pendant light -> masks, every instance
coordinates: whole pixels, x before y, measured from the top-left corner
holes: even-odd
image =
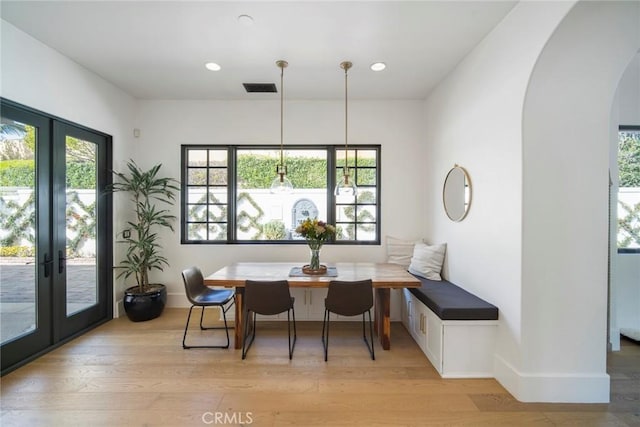
[[[287,169],[284,160],[283,137],[283,124],[284,110],[283,106],[284,102],[284,87],[283,82],[284,68],[288,67],[288,62],[283,60],[279,60],[275,63],[281,70],[281,78],[280,91],[281,95],[280,100],[280,162],[276,168],[276,173],[277,175],[272,182],[270,189],[271,193],[284,194],[290,193],[293,189],[293,185],[286,175],[287,173]]]
[[[350,169],[348,166],[348,83],[348,70],[352,67],[352,63],[348,61],[344,61],[339,65],[345,72],[345,162],[343,168],[343,174],[336,186],[334,192],[336,196],[355,197],[357,194],[357,189],[354,178],[350,177]]]

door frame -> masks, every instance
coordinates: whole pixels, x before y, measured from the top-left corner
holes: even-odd
[[[66,204],[66,187],[64,182],[52,180],[56,175],[53,170],[54,156],[64,157],[64,151],[55,146],[56,136],[63,130],[72,130],[74,137],[94,135],[102,140],[98,146],[100,163],[104,168],[98,167],[96,187],[112,183],[112,137],[104,133],[0,97],[1,114],[17,119],[24,119],[26,123],[39,125],[39,133],[46,141],[39,143],[36,151],[37,189],[36,206],[38,214],[36,229],[38,233],[36,256],[37,269],[36,273],[38,298],[46,303],[39,304],[36,299],[38,319],[45,319],[37,324],[36,331],[2,345],[2,367],[0,375],[4,375],[56,348],[113,318],[113,220],[112,195],[107,190],[97,194],[98,208],[96,216],[104,220],[96,222],[103,228],[103,239],[97,239],[96,275],[104,282],[104,293],[98,299],[104,298],[104,306],[99,308],[98,313],[81,311],[69,317],[76,327],[61,327],[61,316],[66,317],[66,302],[62,307],[58,307],[66,294],[66,288],[53,291],[59,266],[59,259],[54,253],[62,240],[62,248],[66,247],[66,235],[60,236],[55,231],[55,224],[66,221],[65,217],[60,218],[59,209],[60,203]],[[22,354],[20,358],[13,357],[13,352]],[[45,269],[50,273],[46,278]]]

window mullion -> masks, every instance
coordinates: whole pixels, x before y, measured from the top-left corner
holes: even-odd
[[[237,146],[230,146],[228,149],[228,155],[227,168],[228,166],[227,191],[228,206],[227,213],[227,243],[237,242],[236,218],[237,200]]]

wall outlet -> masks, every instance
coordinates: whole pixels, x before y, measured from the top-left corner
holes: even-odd
[[[125,230],[124,230],[122,234],[123,236],[123,238],[128,239],[131,237],[131,230],[127,229]]]

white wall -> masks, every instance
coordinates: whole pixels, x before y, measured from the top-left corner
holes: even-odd
[[[612,104],[620,76],[640,46],[640,4],[636,2],[579,2],[572,9],[549,40],[536,64],[527,92],[523,117],[523,169],[522,364],[509,374],[517,382],[515,396],[523,400],[606,402],[609,398],[609,378],[606,372],[607,289],[609,148]]]
[[[129,145],[132,138],[133,118],[135,107],[135,100],[115,86],[83,68],[5,21],[0,19],[1,35],[1,60],[0,95],[5,98],[113,136],[113,154],[114,168],[123,165],[123,159],[129,158]],[[114,196],[114,212],[118,212],[123,199]],[[122,220],[116,214],[116,221]],[[118,256],[118,247],[114,253]]]
[[[382,214],[381,218],[383,242],[382,246],[324,246],[321,256],[323,261],[381,261],[385,260],[384,235],[412,238],[421,237],[416,225],[426,221],[422,200],[425,183],[422,172],[425,160],[425,148],[420,144],[422,128],[421,101],[360,101],[354,100],[349,102],[349,144],[382,144]],[[135,127],[140,129],[141,135],[135,142],[135,160],[143,167],[161,162],[164,172],[171,176],[180,177],[180,144],[278,144],[280,136],[280,118],[279,101],[140,101]],[[229,263],[240,261],[309,261],[307,248],[296,245],[181,245],[179,232],[163,234],[164,253],[171,261],[171,266],[162,273],[153,272],[152,278],[157,277],[169,286],[170,305],[182,305],[185,301],[180,271],[191,265],[198,265],[207,275]],[[305,101],[285,100],[285,144],[344,144],[344,101]],[[180,217],[179,206],[173,206],[175,215]]]
[[[517,4],[512,11],[430,96],[425,103],[426,128],[425,143],[427,154],[423,180],[431,184],[425,188],[427,217],[425,232],[434,242],[447,242],[447,265],[445,273],[448,279],[499,307],[500,325],[496,354],[502,365],[517,367],[521,365],[521,344],[524,339],[521,329],[522,304],[528,304],[521,296],[522,198],[522,112],[527,84],[536,60],[545,43],[571,5],[565,2],[542,3],[525,2]],[[441,200],[442,184],[447,172],[456,162],[468,170],[472,183],[473,199],[468,216],[460,224],[449,221],[443,210]],[[496,372],[497,378],[514,394],[516,387],[509,379]]]

